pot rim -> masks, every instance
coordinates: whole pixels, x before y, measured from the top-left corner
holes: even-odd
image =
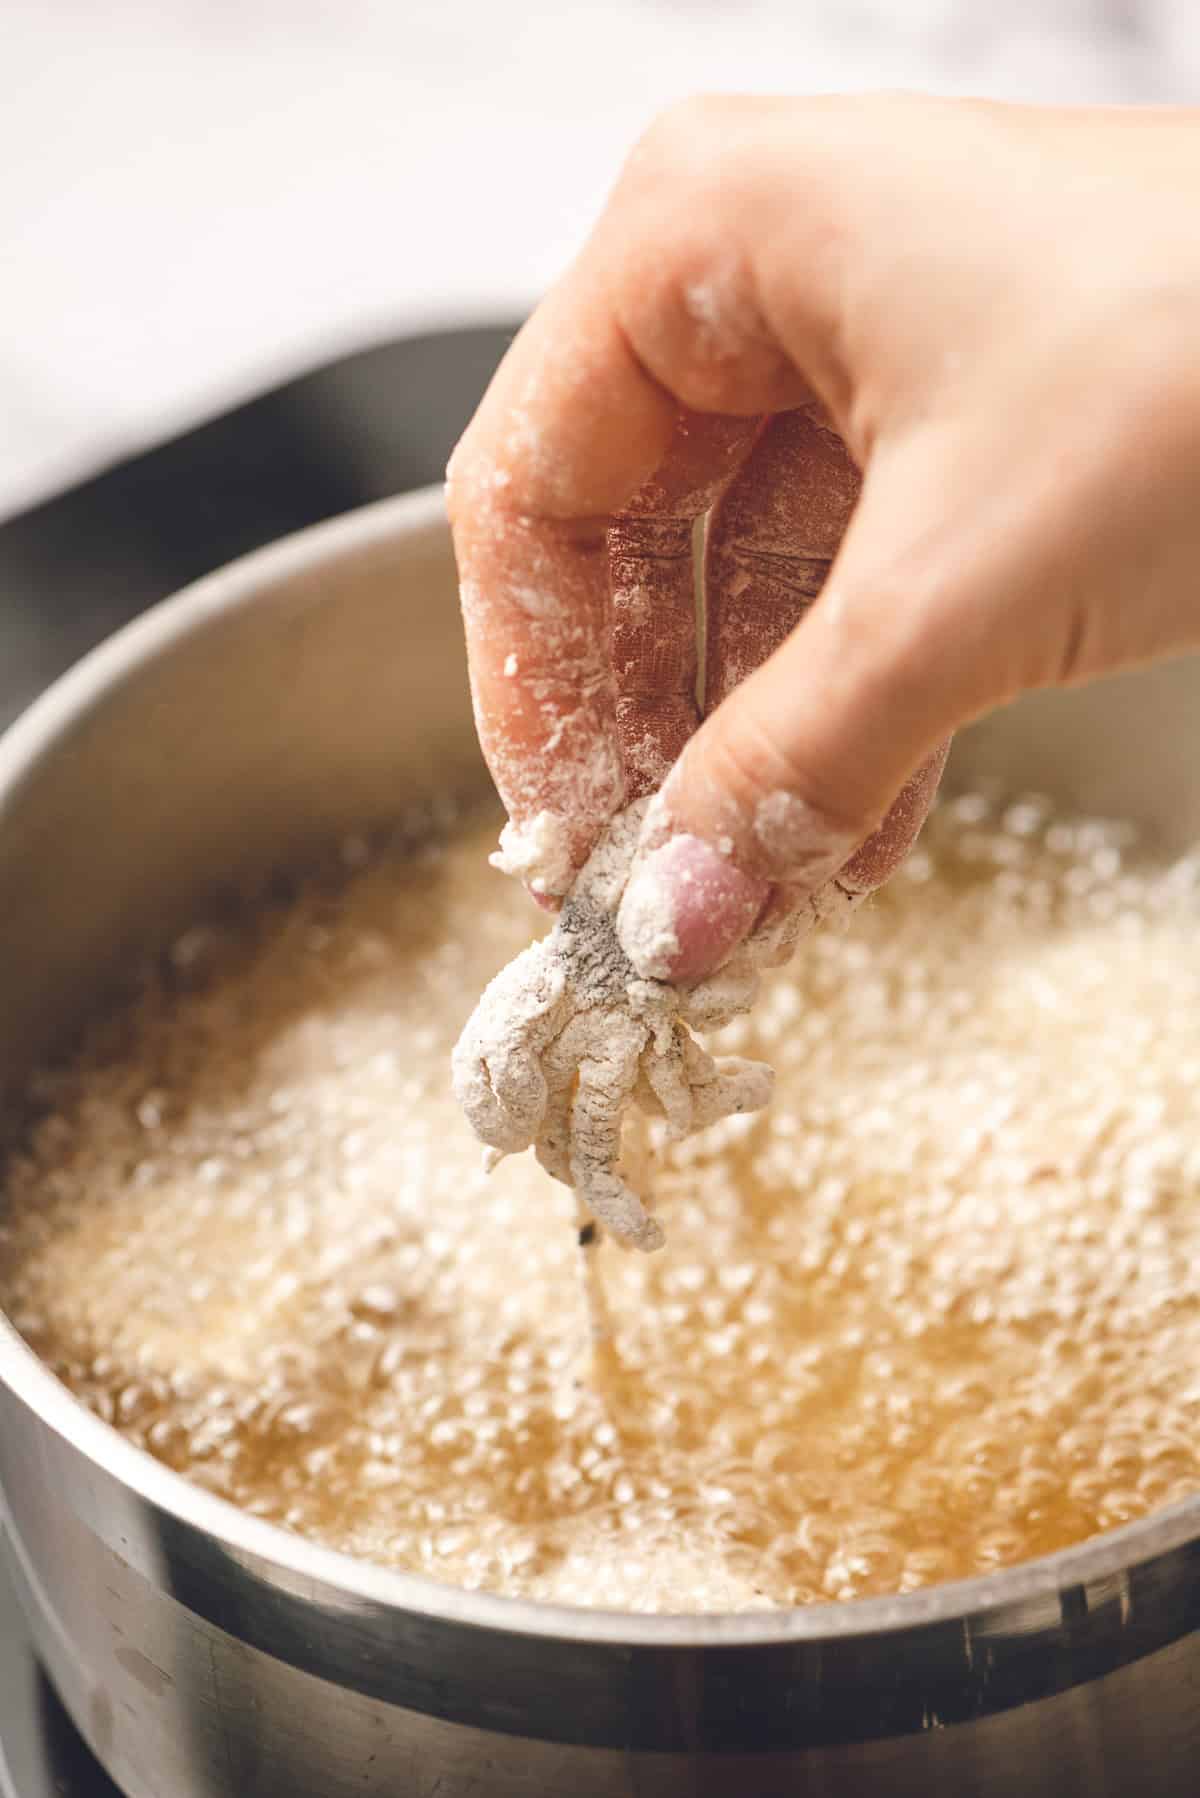
[[[1063,1550],[1000,1571],[897,1595],[760,1612],[651,1614],[580,1607],[461,1589],[418,1574],[388,1568],[320,1545],[256,1517],[169,1469],[88,1410],[37,1357],[0,1310],[0,1382],[60,1439],[150,1508],[211,1540],[231,1556],[279,1573],[335,1609],[364,1607],[510,1634],[620,1647],[711,1649],[828,1642],[900,1634],[939,1625],[962,1623],[974,1637],[1035,1632],[1058,1623],[1063,1593],[1085,1587],[1107,1599],[1118,1596],[1124,1575],[1200,1539],[1200,1494]],[[254,602],[264,588],[297,573],[336,568],[346,555],[445,529],[443,494],[439,485],[380,501],[296,533],[240,558],[162,602],[100,644],[57,681],[0,736],[0,838],[7,800],[33,771],[113,689],[216,621]]]

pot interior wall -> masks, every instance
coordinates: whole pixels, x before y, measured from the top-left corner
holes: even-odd
[[[85,696],[50,750],[0,801],[0,1095],[73,1026],[122,963],[160,943],[214,894],[301,860],[342,831],[382,820],[433,791],[477,787],[486,779],[473,736],[448,535],[432,497],[378,507],[369,533],[325,529],[240,565],[206,584],[207,601],[175,630],[163,615],[135,628],[147,653],[125,661],[118,679]],[[1095,811],[1141,819],[1153,837],[1176,849],[1200,835],[1200,659],[1067,694],[1035,697],[963,733],[947,778],[956,785],[985,775]]]

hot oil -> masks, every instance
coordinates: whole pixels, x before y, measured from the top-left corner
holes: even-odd
[[[1143,864],[1119,829],[969,797],[937,811],[908,867],[844,934],[815,937],[726,1042],[776,1062],[780,1088],[767,1115],[731,1121],[669,1155],[656,1194],[668,1247],[653,1258],[600,1251],[615,1336],[590,1355],[571,1199],[523,1156],[488,1177],[448,1089],[448,1052],[485,979],[528,938],[528,902],[484,863],[496,820],[474,820],[225,930],[193,930],[128,1011],[96,1028],[76,1064],[37,1083],[38,1120],[9,1166],[0,1253],[0,1297],[26,1338],[86,1403],[163,1461],[260,1515],[352,1553],[476,1588],[659,1611],[757,1607],[896,1591],[1014,1563],[1138,1516],[1200,1488],[1200,1137],[1193,1128],[1200,1071],[1200,867]]]

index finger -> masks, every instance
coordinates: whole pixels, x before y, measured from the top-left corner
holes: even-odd
[[[510,818],[500,865],[524,877],[536,893],[563,894],[609,817],[624,803],[625,783],[617,727],[607,530],[614,515],[653,471],[670,441],[677,409],[668,395],[640,368],[603,298],[573,276],[545,301],[511,347],[449,467],[448,497],[459,575],[473,703],[482,748]]]

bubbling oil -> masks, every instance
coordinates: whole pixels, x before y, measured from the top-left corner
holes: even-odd
[[[398,849],[235,924],[189,931],[127,1007],[97,1024],[70,1065],[38,1078],[21,1147],[9,1156],[0,1218],[0,1300],[30,1344],[85,1403],[149,1453],[255,1514],[350,1553],[471,1588],[645,1610],[747,1609],[895,1592],[996,1568],[1075,1542],[1200,1488],[1200,930],[1200,859],[1159,867],[1140,858],[1123,829],[973,795],[936,810],[909,865],[843,935],[817,935],[724,1043],[775,1062],[780,1084],[767,1114],[726,1122],[664,1157],[655,1200],[669,1243],[653,1258],[600,1250],[614,1336],[590,1352],[571,1197],[522,1156],[486,1178],[446,1077],[450,1046],[484,982],[529,936],[528,902],[484,863],[494,818],[408,835]]]

